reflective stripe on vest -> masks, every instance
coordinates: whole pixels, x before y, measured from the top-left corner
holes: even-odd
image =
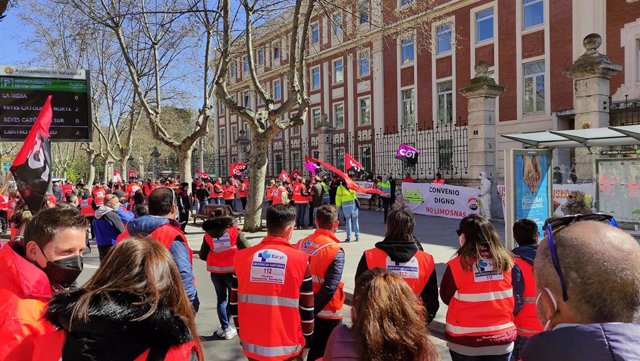
[[[245,350],[254,354],[261,355],[267,357],[275,357],[299,353],[302,349],[302,345],[288,346],[277,346],[269,347],[252,344],[241,341],[241,345]]]
[[[207,269],[209,272],[220,273],[232,273],[235,269],[235,267],[234,266],[224,267],[220,267],[211,265],[207,265]]]
[[[456,291],[453,297],[461,301],[470,302],[480,302],[498,300],[513,297],[513,293],[512,288],[508,290],[495,292],[490,292],[470,294],[463,294]]]
[[[523,300],[525,303],[536,304],[536,302],[537,298],[535,297],[524,297]]]
[[[319,312],[316,316],[322,318],[341,318],[343,317],[342,310],[334,311],[323,310]]]
[[[521,309],[515,317],[514,320],[517,330],[518,336],[530,337],[543,331],[543,325],[537,317],[536,296],[537,294],[533,272],[533,265],[520,257],[515,257],[514,262],[520,267],[522,278],[522,282],[524,286],[522,297],[523,304]]]
[[[274,296],[259,295],[247,294],[238,294],[238,302],[270,306],[279,306],[284,307],[299,308],[299,300],[291,298]]]
[[[494,326],[476,327],[470,327],[456,326],[446,323],[446,330],[456,334],[461,334],[461,335],[473,333],[487,332],[504,330],[515,326],[513,322],[509,322],[504,324]]]

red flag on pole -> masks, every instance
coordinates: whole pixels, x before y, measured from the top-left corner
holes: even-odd
[[[323,166],[328,170],[336,174],[341,178],[344,179],[347,185],[347,188],[352,189],[359,193],[377,194],[384,195],[385,193],[377,189],[364,188],[354,181],[346,174],[335,167],[334,167],[328,163],[307,156],[304,160],[310,162],[317,163]]]
[[[283,180],[281,181],[286,181],[290,182],[290,178],[289,177],[283,168],[280,173],[278,177],[278,179]]]
[[[208,174],[203,172],[199,169],[197,169],[196,172],[200,178],[207,178],[211,179],[211,178]]]
[[[230,166],[229,175],[237,178],[243,175],[243,174],[247,169],[247,164],[245,163],[232,163]]]
[[[53,113],[51,106],[51,102],[52,96],[48,96],[47,99],[15,159],[10,169],[16,181],[18,190],[29,209],[34,214],[41,209],[45,200],[48,187],[51,181],[51,174],[50,170],[52,165],[49,135],[49,128],[52,121]]]
[[[359,172],[363,170],[364,170],[364,168],[357,160],[352,157],[347,153],[346,152],[344,156],[345,164],[345,172],[348,171],[353,168],[355,172]]]

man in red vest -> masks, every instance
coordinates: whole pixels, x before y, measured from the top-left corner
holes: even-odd
[[[231,312],[238,330],[244,354],[251,360],[299,360],[305,357],[311,344],[314,327],[314,306],[313,287],[308,255],[295,249],[289,242],[293,232],[295,219],[295,211],[293,207],[282,205],[275,205],[267,209],[267,235],[258,245],[239,251],[236,257],[231,296]]]
[[[296,221],[295,223],[296,229],[301,229],[306,228],[305,217],[306,211],[308,207],[308,202],[307,198],[308,194],[305,183],[303,178],[297,177],[293,185],[293,200],[296,206]]]
[[[338,212],[334,205],[323,205],[316,210],[315,224],[317,228],[315,233],[299,241],[297,245],[298,249],[310,255],[310,263],[314,293],[315,325],[313,343],[308,356],[308,360],[316,360],[324,354],[327,342],[334,328],[342,323],[342,308],[345,298],[343,290],[344,285],[341,281],[345,262],[345,253],[334,234],[339,227]]]
[[[126,231],[122,233],[118,236],[117,243],[131,236],[136,237],[144,237],[148,236],[163,244],[171,253],[180,273],[183,285],[194,309],[197,313],[200,304],[194,278],[192,264],[192,251],[182,230],[179,223],[176,219],[178,213],[177,198],[174,190],[166,187],[158,187],[151,192],[148,198],[148,205],[149,215],[143,216],[130,220],[127,224]]]
[[[517,337],[514,347],[513,356],[513,360],[518,360],[520,352],[531,336],[543,331],[543,326],[537,317],[536,302],[536,289],[533,271],[533,262],[535,258],[538,246],[538,241],[539,237],[537,224],[533,221],[529,219],[520,219],[513,224],[513,236],[518,246],[512,251],[515,256],[514,261],[518,267],[514,267],[512,271],[512,281],[514,292],[514,299],[515,303],[514,312]]]
[[[242,206],[243,212],[246,208],[247,198],[248,197],[250,184],[248,178],[242,177],[238,188],[238,195],[240,199]]]

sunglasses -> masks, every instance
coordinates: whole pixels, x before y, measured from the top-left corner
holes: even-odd
[[[615,227],[619,227],[613,216],[607,214],[597,213],[592,214],[583,214],[573,215],[556,218],[550,218],[545,221],[543,228],[548,239],[549,249],[553,265],[559,277],[562,289],[563,300],[566,302],[568,299],[566,281],[561,268],[559,258],[557,252],[553,234],[573,223],[583,221],[592,221],[605,222]]]

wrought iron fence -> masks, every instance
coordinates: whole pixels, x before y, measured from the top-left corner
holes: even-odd
[[[610,125],[615,126],[631,125],[635,125],[640,124],[640,99],[629,100],[626,96],[624,101],[611,102],[611,97],[609,102],[610,106],[609,111],[610,117]]]

